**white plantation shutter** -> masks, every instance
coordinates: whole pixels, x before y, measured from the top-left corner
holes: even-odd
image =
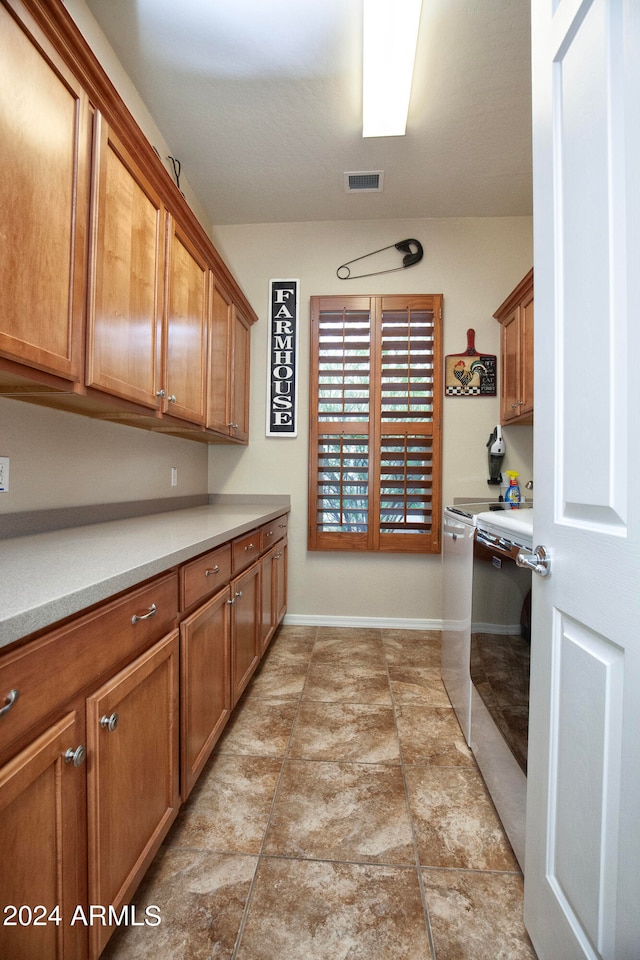
[[[312,322],[309,489],[309,548],[401,552],[438,552],[440,548],[440,500],[441,296],[421,296],[312,298]]]

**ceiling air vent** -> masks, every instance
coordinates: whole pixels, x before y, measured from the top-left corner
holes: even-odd
[[[383,188],[383,183],[384,175],[383,171],[366,171],[364,172],[346,172],[344,176],[345,192],[381,192]]]

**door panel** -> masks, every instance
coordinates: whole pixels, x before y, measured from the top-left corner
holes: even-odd
[[[88,96],[26,12],[20,8],[26,26],[20,25],[4,4],[0,8],[0,149],[2,230],[0,234],[0,289],[3,295],[0,316],[0,350],[3,355],[76,382],[82,378],[84,357],[83,334],[86,256],[85,247],[89,192],[90,132],[91,124]]]
[[[551,576],[534,579],[525,894],[525,919],[540,960],[637,960],[640,937],[640,833],[636,826],[640,803],[640,766],[637,762],[637,731],[640,725],[640,511],[632,480],[638,473],[640,387],[634,364],[640,348],[639,326],[633,309],[640,295],[638,275],[640,194],[636,172],[640,161],[640,73],[637,54],[640,44],[640,7],[630,0],[562,0],[533,3],[534,193],[536,308],[536,383],[534,540],[551,551]]]
[[[159,198],[99,113],[95,119],[93,222],[88,332],[87,384],[153,408],[159,408],[158,392],[159,388],[163,282],[164,278],[164,209]]]
[[[209,271],[206,261],[175,220],[171,219],[169,235],[169,266],[165,356],[166,373],[165,377],[166,389],[165,412],[193,423],[205,424],[205,371],[209,292]]]
[[[65,751],[77,749],[84,739],[84,724],[73,710],[52,726],[10,762],[0,769],[0,848],[2,852],[3,868],[0,872],[0,904],[3,910],[0,927],[0,955],[13,960],[82,960],[86,955],[87,932],[81,923],[71,924],[75,908],[85,902],[86,883],[82,866],[85,854],[85,782],[86,766],[65,762]],[[19,916],[13,916],[7,905],[24,906]],[[46,909],[46,921],[38,907]]]
[[[178,630],[166,636],[87,699],[87,736],[91,761],[88,772],[89,848],[89,902],[95,904],[113,905],[118,911],[129,900],[178,811],[179,801],[178,740]],[[91,957],[97,957],[113,931],[113,927],[92,926],[90,933]]]

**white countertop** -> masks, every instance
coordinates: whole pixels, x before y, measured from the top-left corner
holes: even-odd
[[[246,502],[213,504],[192,508],[2,540],[0,544],[0,648],[198,555],[277,517],[290,508],[285,497],[280,505],[248,500]]]
[[[491,533],[495,533],[499,535],[524,540],[523,545],[532,545],[534,509],[515,509],[511,510],[490,511],[478,514],[476,518],[476,524],[477,528],[486,530]]]

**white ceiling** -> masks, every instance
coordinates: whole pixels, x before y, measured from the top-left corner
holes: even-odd
[[[367,219],[531,215],[530,0],[424,0],[407,133],[404,137],[363,139],[361,135],[361,0],[86,0],[180,163],[184,175],[214,224]],[[345,194],[344,172],[384,170],[383,193]]]

